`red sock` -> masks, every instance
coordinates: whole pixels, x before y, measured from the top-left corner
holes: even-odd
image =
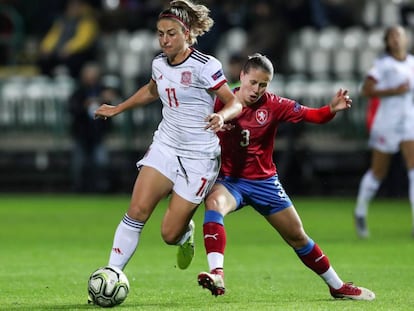
[[[319,246],[315,243],[313,248],[312,248],[311,252],[305,255],[299,255],[299,257],[305,265],[315,272],[319,275],[323,274],[325,272],[329,269],[330,265],[329,260],[323,253]]]
[[[204,243],[207,255],[212,252],[217,252],[223,254],[225,249],[226,243],[226,234],[224,226],[220,224],[213,222],[203,224]]]

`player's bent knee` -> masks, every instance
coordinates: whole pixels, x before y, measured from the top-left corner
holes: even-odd
[[[226,215],[231,211],[235,209],[232,204],[223,198],[212,197],[210,198],[208,197],[205,201],[205,210],[208,211],[214,211],[219,213],[222,215]]]
[[[180,235],[177,233],[170,231],[162,230],[161,235],[164,242],[169,245],[176,245],[180,239]]]
[[[218,208],[219,204],[217,199],[213,196],[209,196],[205,201],[205,209],[208,210],[214,210],[218,211]]]

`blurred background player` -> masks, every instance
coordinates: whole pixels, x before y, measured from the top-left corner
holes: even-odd
[[[349,108],[352,102],[345,90],[340,89],[328,104],[320,108],[308,108],[295,101],[267,92],[267,88],[273,77],[274,70],[269,58],[255,53],[245,64],[240,75],[241,87],[235,90],[235,95],[243,105],[242,113],[226,125],[227,130],[218,133],[222,150],[222,165],[219,178],[205,200],[206,209],[203,228],[204,241],[210,272],[201,272],[198,276],[199,285],[210,290],[214,296],[225,294],[224,277],[224,254],[226,243],[226,234],[224,226],[224,216],[249,204],[266,219],[269,223],[294,250],[303,263],[321,277],[329,285],[330,294],[335,298],[345,298],[359,300],[374,300],[375,294],[368,289],[343,282],[330,264],[328,258],[314,241],[305,233],[301,220],[278,178],[276,167],[273,161],[274,138],[280,122],[290,122],[295,123],[303,121],[314,123],[326,123],[334,117],[336,112]],[[220,109],[223,103],[216,101],[216,108]]]
[[[408,53],[409,45],[408,35],[402,26],[393,26],[386,29],[384,36],[385,48],[385,53],[375,61],[373,66],[369,71],[362,87],[362,95],[371,98],[379,98],[379,103],[372,121],[370,132],[369,145],[372,149],[371,166],[362,178],[360,183],[356,206],[354,211],[356,230],[359,237],[366,239],[369,235],[366,219],[368,212],[368,206],[380,187],[381,183],[388,174],[392,156],[400,150],[405,162],[408,173],[409,191],[409,200],[411,204],[413,222],[412,234],[414,238],[414,103],[413,99],[414,81],[414,57]]]
[[[187,269],[194,255],[194,245],[193,241],[194,225],[191,219],[195,211],[216,179],[219,169],[220,146],[216,132],[220,130],[226,120],[236,116],[243,108],[227,85],[221,64],[216,58],[202,53],[192,47],[197,37],[210,30],[213,21],[209,16],[209,9],[203,5],[198,5],[186,0],[170,1],[170,6],[160,13],[157,23],[158,38],[162,53],[153,59],[151,80],[128,99],[116,106],[102,105],[96,112],[96,116],[105,119],[116,115],[126,110],[161,99],[163,117],[153,137],[153,141],[145,156],[137,163],[139,173],[135,183],[129,208],[116,230],[108,265],[123,269],[134,253],[138,245],[140,234],[146,222],[159,202],[170,194],[170,200],[162,222],[161,232],[163,240],[169,245],[178,245],[177,262],[179,268]],[[214,113],[214,101],[216,95],[224,104],[222,109]]]
[[[76,192],[106,192],[110,190],[109,162],[109,154],[105,143],[105,139],[111,127],[111,122],[100,119],[95,121],[94,111],[103,103],[110,103],[119,98],[118,88],[112,85],[108,85],[104,82],[99,64],[95,63],[86,63],[81,71],[80,83],[68,100],[69,105],[68,110],[71,116],[70,123],[70,132],[73,139],[72,162],[72,190]]]

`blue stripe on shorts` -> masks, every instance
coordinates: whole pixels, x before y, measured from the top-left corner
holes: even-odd
[[[226,187],[229,192],[233,195],[237,203],[237,210],[247,205],[251,206],[263,216],[267,216],[280,211],[288,207],[292,206],[292,202],[280,182],[277,175],[264,180],[251,180],[240,178],[236,178],[224,176],[221,177],[216,181]]]

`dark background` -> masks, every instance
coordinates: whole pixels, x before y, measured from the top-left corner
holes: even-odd
[[[363,71],[360,54],[366,47],[357,46],[353,52],[355,61],[346,76],[339,75],[332,63],[322,74],[311,71],[309,63],[301,69],[294,67],[290,59],[294,52],[301,51],[306,59],[323,44],[316,38],[329,29],[335,29],[341,37],[350,29],[358,29],[367,35],[397,22],[410,27],[412,7],[409,2],[356,0],[342,1],[317,0],[243,1],[199,1],[208,6],[215,21],[213,29],[199,40],[197,47],[203,52],[215,55],[222,61],[225,69],[231,53],[235,52],[247,55],[254,52],[266,54],[274,63],[277,74],[271,90],[284,96],[296,99],[305,105],[319,106],[327,102],[333,94],[332,89],[327,87],[325,94],[312,94],[312,84],[322,80],[331,84],[344,82],[353,86],[354,111],[325,126],[293,125],[282,126],[276,144],[275,158],[281,179],[289,194],[320,195],[356,195],[360,178],[368,167],[370,154],[366,146],[367,134],[365,123],[366,100],[360,97],[357,88],[363,78]],[[68,133],[68,126],[65,114],[65,95],[52,99],[53,103],[43,98],[23,98],[10,100],[4,90],[7,84],[20,78],[22,93],[27,85],[33,85],[40,73],[36,65],[39,43],[55,19],[63,14],[67,1],[45,0],[32,1],[20,0],[2,0],[0,4],[0,86],[2,93],[0,100],[0,192],[71,192],[70,169],[72,143]],[[138,32],[147,30],[154,33],[157,16],[167,2],[150,0],[145,1],[121,0],[113,7],[108,6],[111,1],[88,1],[94,10],[100,27],[100,42],[95,56],[105,69],[107,74],[119,78],[121,97],[126,97],[149,79],[150,61],[135,50],[137,57],[143,57],[136,63],[143,69],[127,74],[118,63],[127,58],[126,49],[113,51],[114,44],[124,38],[128,44]],[[106,143],[110,153],[111,193],[130,192],[137,172],[134,164],[143,154],[160,119],[159,105],[155,103],[139,112],[128,112],[122,119],[116,120]],[[379,196],[407,196],[407,183],[405,170],[399,154],[397,154],[390,175],[380,188]],[[246,39],[243,49],[237,49],[224,37],[234,29],[241,29]],[[309,49],[301,44],[300,38],[305,29],[311,29],[316,36],[314,46]],[[298,94],[287,87],[289,82],[302,81],[311,88],[308,93]],[[33,121],[27,122],[20,118],[28,107],[35,107]],[[56,114],[52,121],[47,121],[44,114],[53,108]],[[115,65],[109,65],[108,57],[111,51],[115,53]],[[330,47],[328,57],[333,58],[337,51]],[[48,80],[49,86],[56,80]],[[79,81],[74,80],[71,85],[76,85]],[[379,53],[377,46],[372,49]]]

